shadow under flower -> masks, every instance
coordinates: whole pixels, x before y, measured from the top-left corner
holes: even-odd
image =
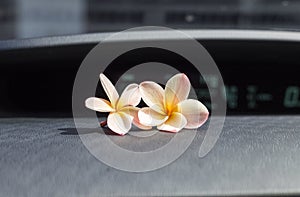
[[[60,128],[57,130],[62,131],[64,131],[59,134],[63,135],[82,135],[94,133],[100,133],[98,134],[108,135],[119,136],[119,135],[115,133],[108,128],[104,127],[101,127],[101,129],[99,128],[78,128],[80,129],[80,133],[79,134],[76,128]]]

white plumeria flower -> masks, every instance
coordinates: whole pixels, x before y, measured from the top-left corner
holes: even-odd
[[[107,119],[107,124],[110,129],[116,133],[121,135],[125,135],[131,128],[132,123],[141,129],[150,129],[153,127],[142,125],[139,121],[138,116],[138,112],[141,108],[135,107],[141,102],[141,97],[138,84],[131,84],[126,87],[120,97],[117,91],[113,85],[110,81],[105,75],[101,73],[100,76],[100,80],[104,90],[109,98],[109,101],[105,100],[105,99],[93,97],[86,99],[85,106],[90,109],[100,112],[110,112]]]
[[[184,74],[181,73],[176,75],[169,79],[164,89],[158,84],[154,82],[150,81],[145,81],[140,84],[140,91],[143,101],[149,106],[141,109],[138,114],[139,119],[142,124],[149,126],[156,126],[160,130],[172,132],[177,132],[184,128],[191,129],[195,129],[199,127],[204,124],[208,117],[209,113],[206,107],[202,103],[197,100],[191,99],[187,99],[191,86],[188,77]]]

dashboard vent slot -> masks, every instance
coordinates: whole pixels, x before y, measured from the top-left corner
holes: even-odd
[[[141,24],[143,21],[143,12],[139,11],[106,11],[91,10],[88,14],[88,18],[90,22],[101,23],[107,23],[111,24],[122,23],[128,23]]]
[[[296,22],[295,19],[296,18],[292,16],[287,14],[281,15],[279,13],[273,14],[267,13],[262,13],[264,14],[245,15],[242,17],[246,20],[251,22],[252,24],[257,25],[275,25],[273,26],[279,25],[292,24]]]
[[[189,25],[189,24],[193,25],[197,24],[202,25],[216,26],[220,25],[220,26],[225,24],[236,25],[238,22],[239,15],[236,13],[219,13],[221,14],[215,13],[205,13],[185,12],[167,12],[165,18],[166,24],[179,25],[186,24],[184,25]]]

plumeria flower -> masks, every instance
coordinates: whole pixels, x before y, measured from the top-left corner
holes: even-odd
[[[191,129],[195,129],[199,127],[204,124],[208,117],[209,113],[206,107],[202,103],[197,100],[191,99],[187,99],[189,94],[191,85],[188,78],[185,74],[179,73],[181,74],[177,74],[168,80],[164,89],[158,84],[154,82],[150,81],[145,81],[140,84],[140,91],[143,101],[149,106],[141,109],[138,114],[139,119],[141,123],[147,126],[156,126],[160,130],[172,132],[177,132],[184,128]]]
[[[139,121],[138,116],[138,112],[141,108],[135,107],[141,102],[141,96],[139,92],[139,88],[138,84],[131,84],[126,87],[120,97],[115,88],[108,78],[104,74],[100,73],[100,80],[104,90],[108,97],[110,101],[100,98],[93,97],[86,99],[85,104],[86,107],[95,111],[102,112],[109,112],[108,119],[107,117],[107,126],[114,132],[121,135],[125,135],[131,128],[132,123],[141,129],[151,129],[151,127],[142,125]],[[100,126],[105,126],[106,122],[102,122]]]

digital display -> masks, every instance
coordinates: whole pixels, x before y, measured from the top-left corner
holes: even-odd
[[[226,84],[225,80],[225,87],[223,93],[216,92],[212,91],[212,95],[209,95],[209,92],[207,88],[200,88],[196,89],[198,95],[200,99],[202,98],[207,106],[210,106],[210,96],[222,96],[225,100],[225,94],[226,96],[227,106],[228,112],[233,113],[272,113],[280,111],[287,114],[300,112],[300,86],[295,84],[287,85],[279,84],[269,85],[257,83],[241,84],[231,84],[233,83]],[[200,80],[201,85],[205,85],[207,83],[211,83],[210,86],[215,87],[217,92],[219,89],[218,84],[218,78],[215,76],[204,76],[205,80],[202,77]]]
[[[212,96],[222,96],[225,100],[225,95],[226,95],[228,111],[234,113],[272,113],[278,111],[285,113],[292,113],[300,111],[300,86],[295,84],[287,85],[282,84],[274,82],[274,84],[266,84],[261,81],[254,83],[229,83],[225,82],[225,87],[223,93],[219,94],[220,93],[212,91]],[[209,75],[200,78],[200,84],[204,85],[209,82],[211,87],[215,87],[217,92],[219,90],[219,82],[217,77],[213,75]],[[209,92],[207,88],[199,88],[196,90],[199,97],[203,99],[205,104],[209,106],[210,104],[210,97]]]
[[[114,73],[113,77],[115,82],[120,79],[126,84],[139,81],[135,75],[129,76],[127,71],[138,65],[149,63],[144,69],[149,67],[159,75],[166,79],[170,78],[175,73],[162,73],[161,67],[155,67],[155,63],[161,63],[161,66],[169,66],[177,72],[185,73],[189,78],[199,100],[211,110],[213,107],[217,112],[221,103],[211,103],[211,98],[226,98],[227,108],[227,114],[246,114],[300,114],[300,77],[299,79],[300,68],[294,58],[285,58],[291,53],[285,54],[281,51],[276,54],[270,52],[281,48],[267,48],[265,56],[261,51],[257,51],[258,47],[260,49],[267,45],[261,44],[256,45],[246,54],[238,54],[240,45],[234,45],[230,42],[228,46],[222,49],[219,45],[207,47],[207,49],[215,60],[224,83],[223,88],[218,74],[212,73],[201,73],[188,61],[179,55],[163,49],[151,48],[146,48],[138,49],[125,53],[114,60],[108,67],[106,73]],[[227,53],[227,55],[221,56],[229,48],[233,50],[235,46],[235,54]],[[210,92],[207,88],[210,87]]]
[[[274,85],[261,83],[262,81],[258,83],[231,83],[226,83],[226,79],[224,82],[226,87],[222,88],[220,86],[218,77],[214,75],[208,75],[201,77],[199,77],[200,87],[195,87],[194,90],[198,97],[198,99],[210,109],[213,107],[219,107],[215,104],[210,104],[211,97],[215,97],[220,96],[225,99],[226,97],[227,107],[227,114],[275,114],[279,112],[285,114],[292,114],[300,112],[300,86],[296,84],[285,85],[274,82]],[[134,76],[124,74],[121,78],[125,84],[135,81]],[[211,88],[211,92],[210,93],[207,87],[208,82]],[[166,74],[167,79],[171,74]]]

